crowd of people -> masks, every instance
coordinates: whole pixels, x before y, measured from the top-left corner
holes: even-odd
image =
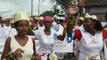
[[[79,60],[107,60],[107,13],[105,14],[106,24],[105,26],[102,26],[101,22],[96,15],[90,15],[90,13],[86,13],[81,17],[77,17],[78,9],[75,5],[70,4],[68,8],[68,13],[67,15],[63,15],[59,14],[59,15],[52,17],[52,16],[34,17],[36,16],[29,17],[23,12],[18,12],[14,14],[13,15],[11,18],[6,18],[0,17],[0,44],[2,45],[2,49],[0,46],[1,54],[2,52],[1,60],[9,60],[7,59],[15,60],[13,59],[20,60],[64,60],[64,56],[67,54],[74,54],[77,58]],[[40,47],[37,47],[37,43],[39,46]],[[59,47],[57,46],[55,45],[59,45]],[[37,42],[38,40],[38,43]]]

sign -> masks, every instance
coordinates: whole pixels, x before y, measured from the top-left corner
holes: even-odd
[[[55,51],[53,52],[64,53],[72,53],[73,51],[73,40],[70,42],[68,44],[66,40],[63,41],[56,41],[53,49]]]

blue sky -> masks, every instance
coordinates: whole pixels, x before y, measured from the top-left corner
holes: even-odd
[[[31,0],[0,0],[0,11],[8,11],[9,10],[10,11],[11,9],[12,13],[20,11],[24,11],[30,15],[31,9]],[[42,1],[44,0],[42,0],[40,6],[40,13],[41,13],[47,10],[52,10],[52,8],[55,3],[51,3],[49,0]],[[38,11],[38,0],[32,0],[34,1],[33,4],[34,8],[33,6],[33,15],[37,15],[38,14],[37,9]]]

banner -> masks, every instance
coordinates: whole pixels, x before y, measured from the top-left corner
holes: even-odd
[[[73,39],[71,42],[67,43],[67,41],[63,40],[65,41],[56,41],[54,45],[54,49],[53,47],[54,52],[63,53],[72,53],[73,51]]]

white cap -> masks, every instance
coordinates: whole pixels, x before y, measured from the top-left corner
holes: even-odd
[[[39,20],[43,20],[43,19],[42,15],[41,17],[35,17],[35,19]]]
[[[27,15],[28,14],[26,14],[23,12],[18,12],[14,14],[13,15],[12,17],[15,23],[16,22],[22,20],[27,20],[28,22],[29,19]]]
[[[36,19],[38,19],[38,17],[33,17]]]
[[[84,21],[84,17],[81,16],[79,19],[82,21]]]
[[[64,14],[60,14],[55,18],[58,20],[65,20],[65,15]]]
[[[55,19],[61,20],[65,20],[65,17],[58,17]]]
[[[90,16],[89,14],[90,13],[86,13],[84,18],[92,18],[91,14]]]
[[[39,20],[43,20],[43,17],[39,17]]]
[[[88,12],[85,16],[85,18],[92,18],[90,19],[98,20],[98,17],[95,15],[89,15],[89,14]]]
[[[57,15],[54,15],[54,18],[57,18]]]
[[[97,16],[96,15],[92,15],[92,19],[98,20]]]

